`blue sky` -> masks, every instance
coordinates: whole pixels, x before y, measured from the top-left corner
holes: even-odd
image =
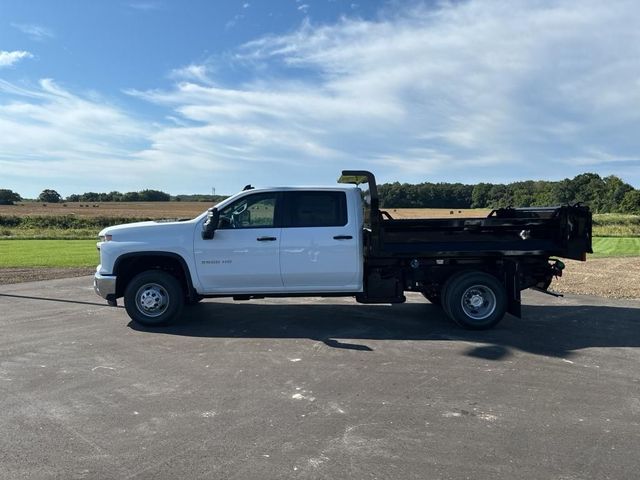
[[[54,188],[65,196],[72,193],[153,188],[173,193],[232,193],[245,185],[332,184],[342,168],[363,168],[373,170],[380,181],[506,182],[527,179],[561,179],[587,171],[618,176],[640,188],[640,11],[636,1],[557,0],[378,1],[313,0],[213,1],[46,1],[0,0],[0,186],[32,198],[45,188]]]

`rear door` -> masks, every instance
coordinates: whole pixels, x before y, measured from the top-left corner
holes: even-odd
[[[280,268],[284,287],[288,292],[334,292],[357,291],[362,287],[362,252],[357,215],[349,215],[347,197],[345,191],[319,190],[291,191],[284,193],[283,227],[281,231],[280,252]]]

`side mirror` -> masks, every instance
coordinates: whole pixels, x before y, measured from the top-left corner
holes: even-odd
[[[203,225],[202,232],[202,240],[209,240],[214,238],[215,231],[218,225],[219,221],[219,212],[216,207],[209,209],[207,219]]]

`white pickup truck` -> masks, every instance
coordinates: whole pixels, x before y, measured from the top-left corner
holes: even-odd
[[[404,291],[420,292],[433,303],[440,304],[451,318],[466,328],[487,329],[498,323],[507,312],[520,316],[520,290],[531,287],[546,291],[554,275],[561,275],[563,264],[549,257],[560,256],[584,260],[591,247],[591,214],[585,206],[570,206],[530,209],[499,209],[486,218],[395,220],[379,209],[374,175],[365,171],[344,171],[339,185],[327,187],[246,188],[190,221],[144,222],[109,227],[101,231],[98,246],[101,262],[94,277],[94,289],[113,306],[119,297],[124,297],[126,311],[133,320],[149,326],[163,325],[179,318],[184,305],[197,302],[206,297],[232,297],[239,300],[272,296],[351,296],[361,303],[397,303],[405,301]]]

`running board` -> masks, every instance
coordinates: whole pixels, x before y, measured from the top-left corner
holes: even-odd
[[[404,295],[397,297],[369,297],[362,295],[356,295],[356,302],[364,304],[387,304],[402,303],[406,302],[406,298]]]

